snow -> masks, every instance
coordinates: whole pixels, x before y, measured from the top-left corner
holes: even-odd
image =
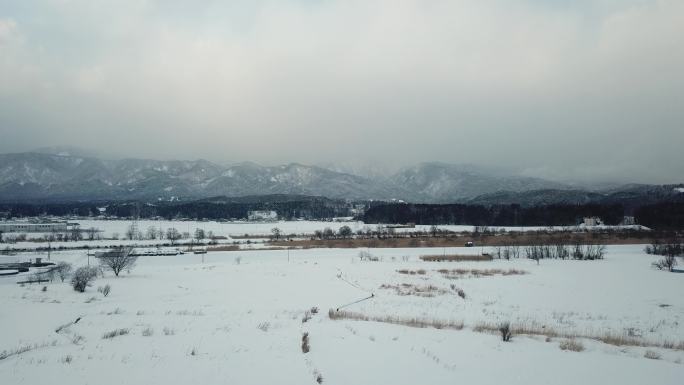
[[[375,230],[388,226],[387,224],[366,224],[360,221],[354,221],[349,218],[339,218],[339,221],[267,221],[251,222],[181,221],[151,220],[141,220],[137,221],[138,230],[145,234],[150,226],[157,230],[161,228],[164,232],[169,228],[175,228],[182,233],[194,234],[195,229],[200,228],[207,232],[211,231],[214,236],[225,236],[227,240],[220,240],[219,243],[233,243],[231,237],[249,235],[256,236],[249,242],[263,242],[263,236],[271,236],[273,227],[278,227],[283,235],[310,236],[317,230],[322,230],[327,227],[336,232],[343,226],[349,226],[353,232]],[[86,245],[99,248],[125,245],[138,246],[152,246],[170,242],[166,240],[132,240],[122,239],[131,225],[132,220],[70,220],[70,222],[78,223],[83,230],[94,228],[101,230],[99,234],[101,238],[110,238],[93,241],[65,242],[51,242],[52,249],[82,247]],[[641,225],[613,226],[602,225],[594,226],[566,226],[544,227],[539,226],[521,227],[508,226],[504,227],[489,227],[488,231],[514,231],[518,232],[535,231],[588,231],[614,229],[650,230]],[[48,243],[29,241],[33,239],[44,238],[51,234],[41,233],[26,233],[28,241],[3,244],[3,248],[14,249],[29,249],[46,248]],[[470,232],[475,231],[475,226],[461,225],[439,225],[437,229],[458,232]],[[430,232],[431,226],[425,225],[417,225],[413,228],[392,228],[397,233],[419,231]],[[13,233],[4,233],[4,240],[10,239]],[[190,243],[189,239],[179,240],[179,244]],[[115,234],[121,239],[111,240]]]
[[[258,236],[269,235],[274,227],[279,227],[284,234],[308,235],[312,234],[317,230],[322,230],[327,227],[337,232],[342,226],[348,226],[355,232],[359,230],[376,229],[387,226],[387,224],[366,224],[360,221],[353,221],[346,218],[341,221],[283,221],[253,222],[181,221],[151,220],[137,220],[138,229],[144,232],[149,227],[166,229],[174,226],[178,231],[192,233],[197,228],[201,228],[207,231],[211,231],[218,236],[228,236],[249,234]],[[553,226],[549,227],[537,226],[522,227],[510,226],[494,226],[487,229],[494,231],[554,231],[573,230],[584,231],[608,229],[648,229],[640,225],[620,226],[608,226],[604,225],[594,226]],[[88,229],[93,227],[104,231],[102,237],[109,237],[116,232],[122,237],[131,224],[132,220],[95,220],[87,219],[69,221],[80,224],[80,229]],[[463,225],[440,225],[436,228],[457,232],[470,231],[475,231],[475,226]],[[395,228],[394,232],[430,231],[431,225],[416,225],[415,228]]]
[[[11,350],[28,344],[39,344],[37,349],[0,360],[3,384],[36,384],[50,380],[72,384],[144,384],[226,383],[247,384],[315,384],[314,375],[320,373],[325,384],[487,384],[496,383],[519,384],[679,384],[684,373],[684,351],[649,347],[663,357],[657,361],[643,357],[647,348],[614,346],[583,338],[584,352],[561,351],[558,338],[546,343],[543,337],[514,336],[512,342],[503,343],[497,335],[474,332],[472,326],[480,322],[525,322],[582,334],[630,331],[649,341],[684,340],[684,298],[681,294],[683,274],[667,273],[650,268],[655,258],[642,253],[643,245],[609,246],[605,260],[597,261],[525,260],[449,263],[421,262],[418,257],[425,254],[473,252],[465,248],[369,249],[381,262],[359,262],[359,249],[326,249],[220,252],[198,255],[141,257],[133,271],[117,279],[108,274],[83,293],[75,293],[66,283],[52,282],[43,293],[41,285],[15,285],[26,274],[0,278],[0,350]],[[365,314],[464,321],[464,330],[421,329],[383,323],[328,319],[326,311],[368,296],[372,292],[375,296],[344,309]],[[466,291],[466,300],[452,294],[430,297],[402,296],[378,286],[403,283],[448,288],[451,283]],[[448,280],[435,270],[443,268],[520,269],[529,274]],[[55,252],[51,258],[81,265],[88,263],[84,252]],[[300,348],[302,332],[309,332],[311,351],[304,355]],[[104,340],[102,334],[120,328],[131,329],[128,334]],[[321,311],[305,324],[301,321],[305,311],[316,305]],[[397,274],[397,269],[426,269],[426,275]],[[111,284],[111,294],[104,298],[95,287]],[[57,334],[55,329],[78,318],[82,319]],[[12,258],[33,258],[36,254],[21,254]],[[151,336],[142,335],[147,328],[154,330]]]

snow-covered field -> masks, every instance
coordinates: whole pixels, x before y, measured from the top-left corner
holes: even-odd
[[[558,348],[565,339],[515,335],[511,342],[503,342],[498,335],[473,331],[480,322],[495,324],[504,321],[588,336],[612,334],[631,336],[652,345],[684,339],[684,275],[651,269],[654,257],[643,254],[641,245],[608,247],[605,261],[525,260],[481,262],[421,262],[418,255],[443,253],[442,249],[370,249],[380,262],[360,262],[358,249],[317,249],[289,251],[271,251],[215,252],[203,256],[141,257],[135,270],[116,279],[109,272],[84,293],[74,292],[68,284],[56,282],[44,285],[16,285],[24,276],[0,277],[0,351],[11,352],[28,345],[36,348],[0,360],[2,384],[38,384],[50,382],[74,384],[315,384],[319,374],[325,384],[628,384],[680,384],[684,375],[684,351],[659,347],[616,346],[585,338],[577,339],[585,347],[581,353]],[[375,297],[343,308],[370,316],[415,317],[428,320],[464,322],[463,330],[420,328],[377,322],[329,319],[327,311],[372,295]],[[523,269],[523,275],[446,278],[437,269]],[[381,285],[433,286],[431,296],[402,295]],[[87,261],[84,252],[58,252],[52,258],[83,266]],[[302,353],[302,333],[309,333],[310,352]],[[127,328],[127,334],[105,339],[104,333]],[[320,308],[307,323],[301,321],[307,309]],[[105,298],[96,287],[111,284],[112,292]],[[401,270],[425,270],[425,274],[399,274]],[[56,333],[56,329],[81,317],[80,321]],[[455,248],[449,251],[467,254],[473,249]],[[661,358],[644,358],[648,349]],[[465,300],[456,294],[456,288],[464,290]]]
[[[170,228],[174,228],[181,233],[186,233],[192,236],[196,229],[203,229],[206,233],[210,232],[215,236],[227,237],[217,243],[230,243],[234,241],[233,237],[240,237],[242,242],[262,242],[264,238],[258,238],[272,235],[272,229],[278,227],[283,235],[310,236],[317,230],[329,228],[336,232],[343,226],[349,226],[353,232],[375,230],[388,226],[387,224],[368,224],[358,221],[288,221],[266,222],[227,222],[205,221],[163,221],[141,220],[136,222],[139,231],[144,235],[150,227],[163,232]],[[93,248],[111,247],[123,245],[144,245],[153,246],[162,243],[168,243],[168,240],[132,240],[124,239],[127,231],[133,222],[129,220],[77,220],[70,222],[78,223],[83,230],[94,228],[99,230],[99,240],[90,240],[62,242],[51,242],[51,248],[71,248],[87,246]],[[515,231],[519,232],[545,230],[550,231],[570,230],[577,231],[591,231],[609,229],[621,229],[648,230],[648,228],[639,225],[625,226],[582,226],[567,226],[545,227],[534,226],[526,227],[490,227],[489,231]],[[46,247],[45,242],[35,242],[30,240],[44,238],[50,234],[38,233],[26,233],[28,241],[22,241],[2,244],[2,248],[13,249],[33,249]],[[473,232],[476,226],[461,225],[439,225],[437,229],[458,232]],[[393,228],[396,233],[420,231],[430,232],[431,225],[417,225],[412,228]],[[3,235],[6,240],[17,236],[17,233],[7,233]],[[179,239],[178,244],[190,243],[191,239]],[[254,238],[244,238],[246,234]]]

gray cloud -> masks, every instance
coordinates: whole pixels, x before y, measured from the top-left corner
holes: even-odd
[[[348,159],[402,164],[430,160],[504,165],[522,170],[525,174],[556,179],[661,182],[681,181],[684,110],[684,3],[678,0],[565,2],[517,1],[263,1],[207,2],[201,5],[178,2],[108,2],[76,1],[10,2],[0,7],[0,152],[10,152],[57,144],[72,144],[123,156],[174,158],[205,158],[220,161],[251,160],[264,163],[291,162],[319,163]]]

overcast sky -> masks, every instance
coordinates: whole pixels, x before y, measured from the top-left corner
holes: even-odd
[[[202,158],[219,162],[252,161],[267,164],[294,162],[323,163],[344,160],[404,165],[425,160],[515,167],[528,175],[559,179],[627,181],[660,183],[684,181],[684,1],[680,0],[493,0],[350,0],[138,1],[0,0],[0,152],[20,152],[44,146],[71,144],[114,156],[191,159]]]

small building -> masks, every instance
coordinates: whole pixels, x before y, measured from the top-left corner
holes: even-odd
[[[621,225],[635,225],[636,223],[635,217],[633,216],[624,216],[623,221],[622,219]]]
[[[257,210],[253,211],[248,211],[248,220],[253,221],[273,221],[277,220],[278,216],[276,211],[270,210]]]
[[[603,224],[602,220],[598,217],[584,217],[583,220],[583,224],[586,226],[594,226],[603,225]]]

